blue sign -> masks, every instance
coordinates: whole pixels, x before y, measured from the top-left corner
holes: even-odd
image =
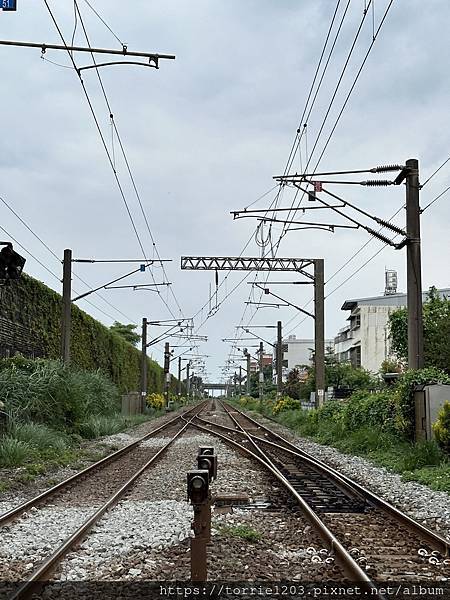
[[[16,11],[17,9],[17,0],[0,0],[2,6],[2,10],[5,11]]]

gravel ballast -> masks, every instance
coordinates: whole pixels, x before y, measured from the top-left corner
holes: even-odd
[[[424,485],[414,482],[402,481],[401,476],[383,467],[380,467],[361,457],[345,454],[332,447],[321,444],[308,439],[295,436],[292,431],[281,425],[268,420],[258,415],[256,419],[295,444],[299,448],[341,472],[370,490],[408,515],[428,527],[437,531],[446,538],[450,539],[450,495],[445,492],[434,491]]]

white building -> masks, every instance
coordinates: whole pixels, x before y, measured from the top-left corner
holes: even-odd
[[[340,361],[349,361],[355,366],[360,366],[374,373],[379,372],[381,365],[384,360],[392,358],[391,346],[389,336],[389,315],[400,307],[405,307],[407,303],[406,294],[398,293],[391,293],[387,295],[365,298],[346,300],[342,306],[342,310],[349,311],[348,324],[340,329],[334,341],[336,355]],[[441,296],[450,297],[450,287],[438,291]],[[427,300],[427,292],[423,292],[423,302]]]
[[[305,365],[311,365],[312,363],[311,359],[314,352],[314,339],[297,339],[295,335],[289,335],[287,339],[283,339],[282,343],[283,347],[283,380],[286,380],[288,373],[293,369]],[[334,344],[333,340],[325,340],[325,350],[329,347],[333,348]],[[274,350],[274,358],[275,356],[275,348]]]

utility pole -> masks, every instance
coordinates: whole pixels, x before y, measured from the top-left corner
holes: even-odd
[[[276,358],[276,365],[277,387],[277,395],[281,396],[283,387],[282,382],[282,363],[283,359],[282,342],[282,322],[278,320],[277,325],[277,335]]]
[[[188,401],[189,403],[190,395],[190,362],[189,360],[186,366],[186,392]]]
[[[259,353],[259,398],[260,404],[262,404],[263,390],[264,377],[263,368],[263,342],[260,342]]]
[[[239,398],[241,398],[242,394],[242,368],[243,367],[239,366]]]
[[[181,398],[182,392],[182,384],[181,380],[182,372],[182,360],[181,356],[179,356],[178,361],[178,398]]]
[[[314,259],[314,317],[315,339],[315,369],[316,391],[316,397],[315,401],[316,407],[322,406],[324,399],[325,377],[325,366],[324,362],[325,358],[324,325],[324,259]]]
[[[420,369],[424,366],[423,343],[422,289],[421,272],[421,250],[420,227],[419,185],[419,164],[417,159],[408,159],[406,163],[406,225],[407,247],[407,296],[408,318],[408,369]]]
[[[248,351],[246,356],[247,362],[247,373],[246,390],[248,397],[250,394],[250,367],[251,357],[249,352]]]
[[[143,318],[142,321],[141,346],[141,376],[140,385],[141,399],[143,408],[145,408],[145,399],[147,392],[147,325],[147,318]]]
[[[61,355],[62,361],[66,364],[70,364],[70,349],[71,327],[71,275],[72,253],[71,249],[64,249],[63,268],[63,285],[62,308],[61,347]]]
[[[169,373],[170,365],[170,349],[169,342],[165,342],[164,361],[164,391],[165,401],[166,407],[168,407],[169,399],[169,394],[170,372]]]

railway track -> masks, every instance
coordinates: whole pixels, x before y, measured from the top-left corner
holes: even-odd
[[[16,536],[14,532],[20,532],[22,540],[25,536],[27,547],[41,545],[38,562],[27,560],[27,548],[18,552],[18,558],[9,562],[0,579],[0,596],[13,600],[31,597],[56,568],[65,555],[76,546],[105,513],[110,509],[128,492],[139,477],[156,462],[185,431],[195,416],[205,408],[208,402],[204,402],[188,410],[137,440],[44,492],[1,515],[0,520],[3,541],[10,539],[12,544]],[[53,527],[46,531],[46,543],[34,536],[35,525],[43,515],[53,513]],[[172,429],[171,437],[162,439],[160,444],[144,445],[150,440],[163,433],[167,435]],[[7,581],[24,582],[20,586],[11,584]],[[83,508],[77,506],[81,497]]]
[[[234,407],[223,403],[219,403],[220,412],[213,411],[212,420],[198,417],[194,421],[194,425],[219,436],[244,452],[252,454],[276,476],[295,499],[310,521],[318,530],[326,544],[333,549],[347,576],[354,581],[365,581],[369,587],[381,582],[431,582],[444,581],[450,579],[450,542],[415,521],[371,492],[299,449],[288,441]]]

